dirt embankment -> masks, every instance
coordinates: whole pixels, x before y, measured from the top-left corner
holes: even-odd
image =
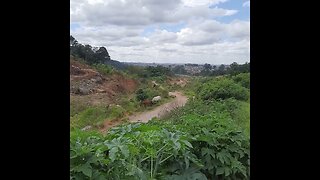
[[[118,73],[113,73],[109,75],[104,75],[100,73],[96,70],[91,67],[76,60],[70,59],[70,93],[71,99],[81,100],[85,101],[89,105],[107,105],[115,102],[117,98],[122,94],[129,94],[133,93],[136,89],[138,85],[136,81]]]

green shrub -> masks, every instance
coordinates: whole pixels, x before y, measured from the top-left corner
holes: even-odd
[[[145,91],[147,95],[147,97],[151,99],[156,96],[160,96],[161,94],[161,93],[160,89],[156,88],[146,88]]]
[[[94,125],[99,122],[104,120],[108,117],[106,108],[100,107],[89,107],[89,108],[72,117],[71,118],[71,127],[83,128],[85,126],[90,125]]]
[[[161,89],[159,90],[160,92],[160,96],[164,98],[168,98],[169,97],[168,92],[169,94],[169,91],[165,89]]]
[[[203,84],[198,90],[199,92],[199,96],[204,100],[212,100],[223,99],[234,98],[240,100],[248,100],[249,96],[249,90],[236,83],[232,80],[225,78],[221,78],[219,79],[214,79],[208,82]]]
[[[112,119],[116,118],[120,118],[124,115],[125,109],[120,106],[112,106],[108,109],[107,114],[108,112],[108,118]]]
[[[231,78],[233,79],[233,80],[238,83],[242,86],[246,88],[250,89],[250,73],[242,73],[237,75]]]
[[[94,64],[93,67],[99,72],[102,74],[107,75],[111,74],[113,72],[113,68],[111,66],[104,64]]]
[[[185,106],[175,110],[163,119],[159,120],[155,118],[147,123],[141,123],[126,124],[110,129],[105,136],[94,132],[72,131],[70,139],[70,179],[131,179],[135,180],[160,179],[250,179],[250,139],[249,135],[250,103],[243,101],[247,98],[242,94],[250,93],[248,89],[230,79],[224,77],[214,80],[207,78],[193,84],[192,89],[187,91],[191,95],[198,95],[199,97],[192,101],[189,100]],[[126,107],[111,106],[106,112],[109,116],[121,116]],[[138,94],[147,94],[151,97],[162,94],[158,88],[141,88]],[[124,99],[121,104],[133,103],[138,102]]]
[[[82,128],[89,125],[95,126],[99,126],[103,121],[108,119],[110,120],[123,117],[125,112],[125,109],[120,106],[121,107],[116,106],[112,106],[108,108],[98,106],[100,107],[89,107],[83,111],[82,111],[75,115],[70,118],[71,123],[70,124],[71,128]]]
[[[147,92],[142,89],[138,89],[136,93],[136,97],[138,101],[142,101],[148,98],[149,97],[147,93]]]
[[[70,143],[70,173],[71,179],[109,179],[186,179],[192,177],[216,179],[249,179],[250,175],[249,170],[250,151],[249,150],[249,141],[238,131],[227,127],[222,124],[217,124],[215,129],[203,127],[196,128],[182,125],[179,127],[175,126],[139,124],[130,124],[111,129],[107,136],[103,137],[96,135],[83,135],[85,132],[78,132],[83,134],[81,135],[73,136]]]
[[[136,110],[139,106],[139,102],[138,104],[137,100],[133,99],[129,99],[128,97],[125,97],[121,99],[119,103],[127,112],[132,112]]]

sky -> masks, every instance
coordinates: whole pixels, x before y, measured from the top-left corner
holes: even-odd
[[[112,59],[125,62],[173,63],[222,64],[230,64],[234,62],[241,64],[246,62],[250,62],[250,1],[244,0],[71,0],[70,5],[70,34],[77,39],[79,43],[86,44],[99,47],[102,46],[106,47]]]

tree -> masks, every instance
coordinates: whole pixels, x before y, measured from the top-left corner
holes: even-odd
[[[188,74],[188,73],[185,69],[183,65],[179,65],[175,66],[173,69],[172,67],[172,71],[176,74]]]
[[[217,66],[215,65],[213,65],[212,68],[214,70],[216,70]]]
[[[234,63],[230,64],[229,74],[234,75],[241,73],[238,71],[240,70],[239,66],[236,62],[232,62]]]
[[[75,46],[79,43],[78,42],[71,34],[70,36],[70,46]]]
[[[226,71],[225,66],[226,65],[222,64],[218,67],[218,70],[213,72],[215,72],[215,75],[222,75],[226,74]]]
[[[250,73],[241,73],[237,75],[232,77],[233,80],[242,86],[246,88],[250,89]]]
[[[108,52],[106,48],[104,47],[100,47],[95,53],[97,58],[102,61],[109,60],[110,60],[110,57]]]
[[[218,68],[219,71],[224,71],[225,69],[225,65],[223,64],[221,64]]]
[[[206,70],[211,70],[212,68],[213,67],[209,64],[206,63],[205,62],[204,67]]]

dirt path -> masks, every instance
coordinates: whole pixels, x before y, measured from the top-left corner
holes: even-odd
[[[188,98],[185,96],[180,92],[174,92],[172,93],[176,96],[172,101],[159,106],[152,110],[143,112],[138,114],[135,114],[131,116],[129,116],[129,121],[132,122],[147,122],[153,118],[154,117],[158,117],[158,118],[163,116],[170,112],[170,111],[174,109],[185,105],[187,101]]]
[[[171,101],[167,103],[161,105],[152,110],[148,111],[140,112],[142,113],[137,113],[128,117],[130,123],[131,122],[143,122],[145,123],[152,119],[154,117],[162,117],[162,116],[167,114],[172,110],[176,108],[181,107],[185,105],[188,99],[186,96],[185,96],[180,92],[173,92],[172,95],[173,93],[176,97]],[[104,127],[99,130],[104,133],[109,129],[111,128],[119,125],[123,123],[122,122],[121,120],[117,120],[112,122],[108,120],[104,122]]]

